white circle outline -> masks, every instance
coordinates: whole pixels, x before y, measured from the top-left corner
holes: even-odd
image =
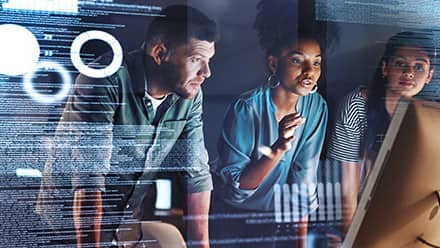
[[[75,68],[81,73],[87,76],[94,78],[103,78],[111,75],[117,71],[120,67],[122,63],[123,57],[123,53],[122,48],[118,41],[114,37],[108,33],[102,31],[96,30],[90,30],[92,31],[87,31],[81,34],[75,38],[72,44],[70,54],[72,62]],[[106,67],[101,69],[94,69],[89,67],[83,63],[80,57],[80,49],[88,40],[96,40],[94,39],[103,41],[107,43],[111,48],[113,52],[113,59],[111,63]]]
[[[71,77],[69,75],[68,71],[60,64],[56,62],[50,61],[40,61],[34,70],[34,71],[28,73],[24,75],[23,80],[24,88],[27,93],[35,100],[39,102],[46,103],[52,103],[64,99],[68,94],[70,90],[72,83]],[[33,87],[32,83],[32,79],[34,75],[37,70],[42,68],[52,68],[61,75],[63,82],[63,86],[61,90],[57,94],[53,95],[46,95],[38,93]]]

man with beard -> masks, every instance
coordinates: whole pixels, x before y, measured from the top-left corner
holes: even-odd
[[[187,6],[170,6],[163,10],[150,24],[142,49],[128,53],[119,71],[105,78],[90,78],[81,74],[77,79],[57,130],[57,134],[51,149],[51,160],[46,164],[38,208],[42,212],[56,196],[51,189],[58,187],[61,176],[53,176],[68,172],[71,179],[73,203],[62,208],[73,210],[73,225],[75,229],[77,246],[96,244],[95,247],[117,245],[119,236],[117,229],[119,224],[130,223],[132,241],[141,241],[142,235],[139,222],[145,218],[145,213],[152,200],[153,182],[159,172],[173,172],[182,180],[186,194],[186,206],[188,237],[201,247],[208,247],[208,214],[212,181],[209,171],[207,152],[204,145],[202,122],[202,98],[201,85],[211,74],[209,63],[215,52],[214,44],[218,38],[217,25],[200,11]],[[105,65],[112,59],[112,55],[104,55],[96,63]]]

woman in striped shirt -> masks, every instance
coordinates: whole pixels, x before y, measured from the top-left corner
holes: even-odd
[[[390,38],[386,44],[385,51],[373,79],[367,88],[358,88],[346,97],[339,110],[334,130],[331,135],[328,152],[328,157],[342,163],[343,223],[343,232],[347,231],[352,219],[357,203],[357,198],[360,186],[363,182],[362,178],[368,175],[369,167],[373,164],[392,116],[401,97],[412,97],[416,95],[423,89],[424,85],[429,83],[433,76],[436,53],[434,44],[431,35],[426,33],[402,32]]]

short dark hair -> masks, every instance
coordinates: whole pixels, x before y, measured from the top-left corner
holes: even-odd
[[[311,39],[317,41],[323,50],[327,46],[325,42],[326,32],[326,23],[315,20],[313,8],[310,4],[311,1],[289,0],[261,0],[257,5],[257,13],[254,24],[259,40],[261,46],[267,55],[279,55],[282,50],[301,39]]]
[[[159,42],[163,42],[172,49],[180,45],[187,43],[190,39],[194,38],[205,41],[214,42],[219,39],[219,34],[216,23],[198,10],[192,7],[184,5],[172,5],[162,10],[159,14],[151,23],[148,28],[145,40],[145,49],[149,49]]]

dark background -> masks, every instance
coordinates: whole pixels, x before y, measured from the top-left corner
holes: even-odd
[[[203,85],[204,97],[204,118],[205,142],[212,161],[216,156],[216,144],[225,112],[227,108],[237,96],[246,91],[264,84],[268,76],[263,52],[259,46],[256,31],[252,28],[255,17],[257,0],[223,0],[219,1],[195,0],[161,0],[160,5],[165,7],[171,4],[179,4],[186,3],[199,9],[217,22],[221,33],[221,39],[216,45],[216,53],[210,64],[212,75]],[[336,29],[338,38],[324,54],[325,63],[322,69],[322,75],[319,82],[320,92],[328,102],[330,116],[328,129],[329,133],[333,124],[338,102],[349,92],[361,84],[367,84],[379,62],[385,43],[389,37],[396,33],[405,30],[400,27],[381,25],[361,24],[336,22],[328,22],[328,35],[333,37]],[[114,23],[126,24],[125,28],[116,29],[111,32],[120,42],[126,52],[137,48],[141,45],[144,34],[151,17],[128,16],[116,15],[102,19]],[[157,1],[137,1],[136,3],[145,5],[158,5]],[[307,4],[313,7],[313,0],[308,0]],[[132,3],[136,1],[126,1]]]
[[[204,107],[205,140],[211,159],[216,157],[216,144],[224,114],[227,108],[236,96],[248,90],[259,86],[265,83],[268,76],[264,54],[259,46],[256,31],[252,28],[256,13],[257,0],[242,0],[238,1],[228,0],[219,1],[189,0],[189,4],[198,8],[217,21],[220,27],[222,38],[216,48],[216,54],[211,64],[212,76],[205,83],[203,87],[205,100]],[[336,111],[337,102],[350,91],[360,84],[367,84],[382,55],[384,42],[393,34],[400,31],[400,28],[388,26],[338,23],[328,23],[328,35],[335,34],[332,29],[337,29],[339,38],[326,52],[324,56],[326,61],[320,81],[320,91],[328,102],[330,116],[329,129],[332,125],[334,115]]]

